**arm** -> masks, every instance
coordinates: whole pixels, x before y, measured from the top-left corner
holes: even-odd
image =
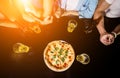
[[[97,24],[97,28],[100,34],[102,34],[106,33],[106,31],[104,27],[104,13],[106,9],[111,5],[104,0],[101,1],[101,2],[96,9],[94,15],[93,19],[95,20]]]
[[[0,20],[6,19],[5,18],[5,17],[0,11]]]
[[[44,10],[43,17],[47,17],[47,16],[51,15],[53,7],[53,4],[54,0],[43,0],[43,8]]]
[[[111,5],[109,4],[104,0],[101,0],[98,5],[95,11],[93,18],[96,22],[97,28],[100,35],[100,39],[101,43],[103,43],[105,45],[110,45],[110,44],[114,43],[114,41],[115,37],[111,34],[107,33],[104,27],[104,13],[106,9]],[[113,34],[114,34],[114,33],[113,32]]]

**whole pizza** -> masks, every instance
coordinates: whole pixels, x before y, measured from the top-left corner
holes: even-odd
[[[55,40],[57,41],[53,41],[49,43],[48,44],[45,49],[44,52],[43,57],[44,55],[44,61],[48,68],[52,70],[57,72],[61,72],[66,70],[73,64],[75,57],[75,53],[73,47],[71,46],[72,45],[62,40]]]

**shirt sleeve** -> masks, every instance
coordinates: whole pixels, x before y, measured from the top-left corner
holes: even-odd
[[[60,0],[61,4],[59,6],[63,9],[67,8],[65,7],[67,6],[65,6],[67,1],[65,0]]]
[[[79,11],[79,18],[92,18],[93,15],[95,10],[98,3],[98,0],[91,0],[90,2],[84,5],[82,5],[81,9]]]
[[[116,0],[104,0],[108,3],[110,4],[114,3],[112,2]]]

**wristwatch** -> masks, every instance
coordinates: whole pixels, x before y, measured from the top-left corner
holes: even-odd
[[[111,32],[112,35],[116,38],[117,37],[117,33],[115,32]]]

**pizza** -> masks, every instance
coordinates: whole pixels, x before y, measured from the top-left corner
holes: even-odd
[[[43,57],[44,55],[44,61],[48,68],[52,70],[57,72],[61,72],[66,70],[73,64],[75,57],[75,53],[73,47],[71,46],[72,45],[62,40],[55,40],[57,41],[53,41],[49,43],[48,44],[45,49],[44,52]]]

